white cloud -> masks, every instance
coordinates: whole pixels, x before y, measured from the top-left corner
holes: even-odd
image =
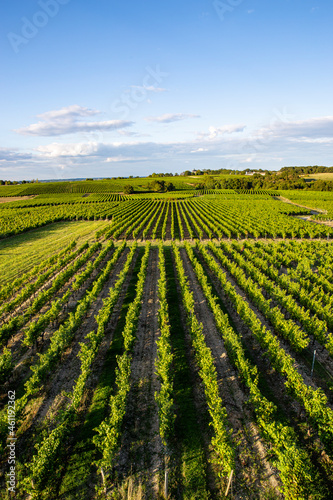
[[[120,156],[109,157],[105,160],[107,163],[111,163],[130,162],[145,161],[149,161],[149,157],[143,157],[139,159],[135,157],[127,156],[128,157],[124,156],[118,155]]]
[[[170,123],[187,119],[192,118],[200,118],[200,115],[176,113],[178,114],[166,114],[156,117],[148,117],[144,119],[147,121],[161,123]]]
[[[267,168],[278,169],[285,165],[319,164],[331,166],[333,154],[333,117],[320,117],[299,121],[275,120],[266,126],[249,133],[239,133],[245,130],[245,125],[228,125],[221,127],[211,127],[208,132],[182,142],[160,142],[144,140],[138,135],[136,139],[123,135],[120,141],[107,143],[100,140],[80,141],[69,144],[56,142],[46,145],[41,145],[32,151],[12,150],[0,147],[0,170],[18,178],[55,178],[54,174],[46,173],[52,171],[58,176],[74,177],[107,175],[106,167],[112,169],[113,175],[142,175],[156,171],[182,171],[185,162],[189,161],[191,168],[222,168],[243,169],[249,164],[254,168]],[[24,172],[32,172],[30,175]]]
[[[328,116],[324,117],[319,117],[298,121],[285,121],[276,119],[272,125],[264,127],[257,132],[262,135],[267,135],[275,137],[281,137],[288,138],[291,140],[295,140],[296,138],[325,139],[331,139],[333,136],[333,116]]]
[[[137,133],[132,131],[124,130],[118,130],[118,134],[123,136],[130,137],[140,135]]]
[[[73,105],[66,107],[62,108],[59,110],[55,110],[43,113],[36,116],[46,121],[50,121],[60,119],[73,119],[85,116],[94,116],[100,112],[96,110],[92,110],[78,105]]]
[[[190,151],[192,153],[205,152],[210,151],[206,148],[204,148],[200,147],[200,148]]]
[[[329,138],[311,138],[307,137],[297,138],[293,137],[288,140],[291,142],[299,143],[318,144],[326,144],[328,145],[333,144],[333,137]]]
[[[67,157],[90,156],[94,154],[98,149],[98,143],[94,142],[88,143],[82,143],[66,144],[54,143],[44,146],[40,146],[35,149],[40,153],[41,153],[47,157],[53,158],[58,157]]]
[[[221,136],[228,134],[239,133],[244,131],[246,127],[247,126],[243,125],[237,124],[239,125],[228,125],[219,127],[211,126],[208,128],[209,132],[202,132],[198,134],[199,138],[203,139],[207,138],[208,139],[215,139]]]
[[[90,116],[94,116],[100,113],[99,111],[86,108],[76,105],[71,106],[37,115],[40,121],[15,131],[21,135],[44,136],[56,136],[81,132],[104,131],[114,130],[124,128],[134,124],[130,121],[118,120],[91,122],[80,121],[81,118]]]

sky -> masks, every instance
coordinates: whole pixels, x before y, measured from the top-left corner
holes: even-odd
[[[152,1],[88,0],[2,0],[0,7],[0,179],[15,180],[130,176],[142,176],[157,172],[180,172],[196,169],[262,169],[279,170],[282,166],[303,165],[333,165],[333,101],[332,97],[333,65],[333,3],[329,0],[169,0]]]

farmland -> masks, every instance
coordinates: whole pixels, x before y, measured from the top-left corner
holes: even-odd
[[[319,173],[304,175],[303,177],[306,179],[325,180],[329,180],[329,181],[333,180],[333,176],[332,172],[326,172],[324,173]]]
[[[320,218],[333,200],[331,193],[320,193],[217,190],[195,190],[180,183],[173,192],[124,195],[121,181],[108,191],[98,187],[109,182],[87,182],[84,189],[73,183],[61,183],[61,189],[52,185],[2,186],[0,196],[20,198],[0,205],[0,345],[0,405],[1,499],[11,498],[8,489],[9,458],[15,456],[15,499],[34,499],[163,498],[166,485],[170,499],[210,499],[228,498],[261,499],[327,499],[333,489],[333,258],[333,228]]]

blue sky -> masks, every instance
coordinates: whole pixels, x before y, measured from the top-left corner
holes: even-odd
[[[1,63],[0,178],[14,180],[40,178],[106,177],[149,174],[153,172],[178,172],[199,168],[229,168],[241,170],[248,168],[278,169],[286,165],[333,165],[333,101],[332,97],[333,3],[327,0],[200,0],[167,1],[73,0],[3,0],[0,7]]]

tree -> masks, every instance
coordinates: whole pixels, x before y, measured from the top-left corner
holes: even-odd
[[[159,192],[173,191],[175,188],[175,186],[170,182],[166,182],[163,180],[155,180],[148,184],[148,189],[152,191]]]
[[[132,194],[134,193],[134,189],[132,185],[125,185],[124,188],[124,193],[127,194]]]
[[[166,191],[173,191],[175,190],[175,186],[170,182],[166,182]]]
[[[205,185],[205,189],[215,189],[215,181],[213,177],[211,176],[206,176],[204,183]]]

